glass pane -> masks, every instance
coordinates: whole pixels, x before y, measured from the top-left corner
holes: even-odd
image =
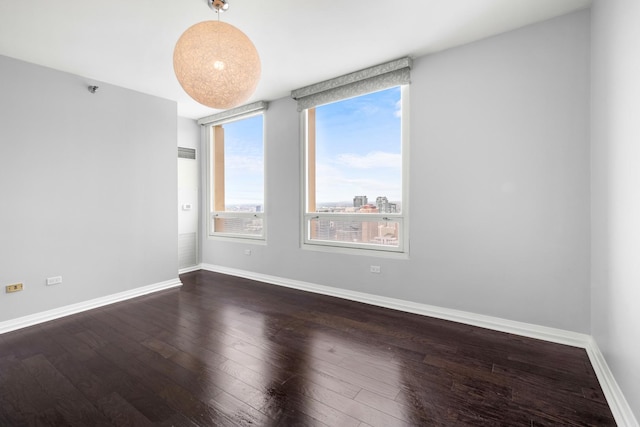
[[[223,218],[218,217],[213,219],[213,228],[215,233],[224,233],[255,236],[262,236],[263,230],[263,218],[231,218],[227,217]]]
[[[361,243],[386,247],[399,247],[400,223],[392,221],[367,221],[360,219],[353,218],[337,219],[314,218],[309,221],[309,239],[314,240],[351,243]]]
[[[263,114],[224,124],[224,140],[225,190],[225,211],[236,212],[262,212],[264,200]]]
[[[401,139],[401,87],[389,89],[321,106],[316,107],[316,211],[321,212],[370,213],[402,213],[402,162]]]

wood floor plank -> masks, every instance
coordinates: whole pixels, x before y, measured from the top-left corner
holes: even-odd
[[[98,408],[103,412],[113,425],[125,427],[148,427],[153,426],[152,422],[142,414],[125,399],[117,393],[112,393],[96,401]]]
[[[315,399],[307,398],[303,402],[299,410],[314,419],[328,426],[355,427],[359,426],[360,422],[358,419],[345,412],[338,410]]]
[[[209,405],[216,408],[222,412],[233,422],[239,426],[264,426],[273,424],[274,420],[268,417],[264,413],[259,411],[248,405],[243,401],[225,392],[222,392],[209,401]]]
[[[202,425],[232,425],[231,421],[226,418],[223,414],[199,400],[190,390],[172,381],[156,370],[152,372],[144,368],[145,364],[137,360],[114,346],[106,346],[99,351],[103,356],[114,363],[151,389],[170,406],[197,424]],[[214,397],[217,393],[212,393],[210,397]],[[197,385],[191,385],[188,387],[197,387]],[[212,383],[211,387],[216,388]]]
[[[55,408],[56,400],[47,394],[23,365],[21,360],[13,356],[7,356],[0,359],[0,412],[9,422],[5,425],[37,425],[43,418],[48,419],[54,418],[64,420],[60,413]]]
[[[101,411],[100,411],[90,402],[42,355],[37,355],[24,360],[23,363],[28,371],[36,380],[45,392],[54,399],[56,403],[55,408],[71,425],[86,426],[86,425],[101,426],[110,426],[111,424]]]
[[[211,272],[197,271],[181,275],[183,286],[0,335],[0,426],[112,425],[117,426],[333,426],[346,427],[409,426],[615,426],[615,422],[585,350],[576,348],[271,285]]]
[[[165,422],[169,422],[180,414],[174,410],[158,395],[135,378],[129,375],[117,366],[98,354],[95,358],[85,363],[88,369],[112,390],[119,395],[144,416],[152,422],[156,424]]]
[[[118,394],[147,418],[155,422],[160,422],[176,415],[166,404],[117,367],[93,351],[91,359],[86,359],[85,355],[79,355],[73,352],[65,352],[55,339],[55,335],[46,334],[40,337],[40,343],[45,354],[58,371],[65,376],[91,401],[100,402],[111,394]],[[90,325],[96,329],[90,331],[92,335],[91,341],[96,349],[109,343],[104,336],[100,335],[100,324],[93,321],[89,318],[84,318],[82,323]],[[73,335],[81,341],[86,336],[80,332]]]
[[[519,385],[514,387],[514,402],[521,406],[537,408],[534,410],[538,415],[551,416],[566,424],[599,426],[614,425],[610,417],[606,412],[606,406],[595,403],[586,399],[573,398],[560,390],[547,387],[541,388],[535,385],[531,385],[523,386]]]
[[[411,426],[412,424],[395,417],[380,410],[369,406],[356,400],[351,400],[342,398],[336,393],[326,389],[322,389],[313,385],[309,385],[304,391],[304,395],[323,403],[358,420],[365,422],[375,427],[400,426]]]
[[[427,422],[421,417],[416,417],[414,412],[411,407],[406,406],[398,401],[386,398],[363,388],[356,397],[355,400],[385,413],[408,423],[415,425],[419,425]]]

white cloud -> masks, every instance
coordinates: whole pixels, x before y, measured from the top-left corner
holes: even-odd
[[[379,173],[354,176],[349,176],[343,168],[337,168],[334,166],[318,163],[317,168],[316,192],[318,203],[326,202],[349,201],[356,195],[366,195],[374,199],[378,196],[387,196],[391,200],[401,200],[401,185],[399,179],[391,179],[385,175],[377,174]]]
[[[401,168],[402,161],[402,157],[400,153],[392,153],[376,151],[368,153],[365,155],[360,155],[348,153],[339,155],[336,160],[336,163],[347,168],[362,169],[396,168]]]
[[[225,168],[229,169],[240,170],[249,173],[262,173],[264,169],[263,159],[259,157],[229,155],[231,156],[225,156]]]
[[[398,100],[395,105],[394,116],[394,117],[399,118],[401,118],[402,114],[402,104],[401,100]]]

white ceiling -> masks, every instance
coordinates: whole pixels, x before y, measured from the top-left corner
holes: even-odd
[[[340,2],[326,2],[303,0],[229,0],[230,9],[222,15],[222,20],[238,27],[252,39],[262,58],[262,78],[255,93],[248,102],[286,97],[293,89],[404,56],[416,57],[473,41],[590,6],[591,0],[347,0]],[[212,114],[215,110],[196,103],[182,90],[173,73],[172,60],[174,44],[185,29],[200,21],[218,19],[205,0],[0,0],[0,54],[83,76],[97,82],[104,82],[177,101],[179,116],[197,118]]]

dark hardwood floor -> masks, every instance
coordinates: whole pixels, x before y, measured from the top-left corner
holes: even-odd
[[[209,272],[200,271],[181,275],[184,286],[9,333],[0,336],[0,426],[62,425],[93,426],[386,426],[486,426],[615,425],[585,350],[293,290]]]

